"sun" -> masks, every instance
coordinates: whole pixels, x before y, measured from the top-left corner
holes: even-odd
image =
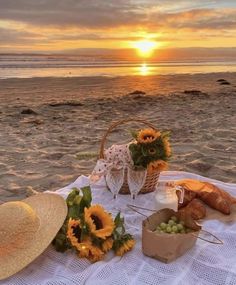
[[[139,41],[134,43],[134,47],[136,48],[138,52],[141,57],[146,57],[144,58],[150,57],[157,46],[157,43],[153,41],[143,40],[141,41]]]

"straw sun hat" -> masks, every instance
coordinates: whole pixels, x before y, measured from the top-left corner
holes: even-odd
[[[62,197],[56,194],[42,193],[44,194],[37,194],[22,201],[10,202],[0,205],[0,280],[4,279],[16,273],[25,267],[43,252],[53,240],[63,223],[67,214],[67,207],[66,203]]]

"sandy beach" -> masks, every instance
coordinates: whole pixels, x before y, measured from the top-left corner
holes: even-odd
[[[72,182],[81,174],[88,175],[94,167],[102,136],[112,121],[128,117],[146,119],[161,129],[171,130],[171,142],[173,149],[173,156],[170,163],[170,170],[179,170],[192,172],[226,182],[236,182],[236,73],[213,73],[211,74],[143,76],[133,76],[112,78],[106,77],[8,79],[0,80],[0,202],[25,198],[28,185],[37,191],[56,190]],[[129,131],[133,126],[123,126],[111,135],[108,144],[125,142],[130,138]],[[129,94],[136,90],[142,91],[146,94]],[[225,79],[228,83],[222,84],[218,79]]]

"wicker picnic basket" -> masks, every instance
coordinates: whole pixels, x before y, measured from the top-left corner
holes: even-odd
[[[111,125],[105,133],[101,141],[99,157],[100,159],[104,159],[104,153],[106,140],[109,134],[117,127],[123,124],[131,122],[138,122],[146,125],[151,128],[155,130],[157,130],[152,124],[145,120],[139,119],[125,119],[116,122]],[[147,173],[145,182],[143,186],[139,192],[139,194],[143,194],[151,192],[153,192],[157,183],[160,173],[160,171],[156,171],[151,173]],[[119,194],[130,194],[130,192],[127,180],[127,168],[125,171],[124,178],[124,182],[119,192]]]

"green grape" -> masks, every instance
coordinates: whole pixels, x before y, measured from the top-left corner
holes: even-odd
[[[171,226],[167,226],[166,228],[166,232],[169,233],[171,233],[172,229]]]
[[[173,220],[169,220],[168,223],[169,226],[171,226],[175,225],[175,222]]]
[[[162,230],[166,229],[167,225],[166,223],[162,222],[160,225],[160,227]]]
[[[183,221],[178,222],[184,226],[185,224],[185,222]]]
[[[159,227],[158,225],[156,230],[160,231],[161,229],[160,225]]]
[[[183,229],[179,231],[181,232],[179,233],[183,233],[182,234],[187,232]]]
[[[172,220],[175,222],[177,222],[177,217],[176,216],[172,216],[171,219]]]
[[[180,231],[184,229],[184,226],[181,224],[177,224],[177,229]]]
[[[178,229],[176,225],[173,225],[172,227],[172,231],[175,233],[179,232],[178,231]]]
[[[160,233],[164,233],[164,231],[162,230],[160,230]]]

